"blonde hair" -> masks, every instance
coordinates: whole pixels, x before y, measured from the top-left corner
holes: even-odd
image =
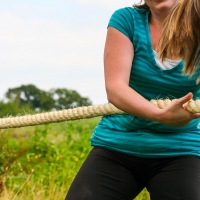
[[[200,63],[200,0],[181,0],[177,6],[174,9],[171,14],[167,17],[161,37],[158,46],[158,52],[162,60],[167,57],[171,58],[176,57],[181,57],[185,61],[185,65],[183,70],[183,74],[187,74],[191,77],[194,74]],[[195,82],[200,83],[200,74]]]

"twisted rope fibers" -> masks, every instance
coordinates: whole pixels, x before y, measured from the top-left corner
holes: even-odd
[[[13,128],[38,125],[51,123],[55,123],[65,121],[76,120],[81,119],[85,119],[99,116],[115,114],[118,113],[118,114],[122,114],[123,112],[115,107],[114,105],[110,104],[105,104],[103,105],[98,105],[79,107],[70,109],[66,109],[58,111],[54,111],[28,115],[12,117],[1,118],[0,121],[0,129]]]
[[[54,111],[41,113],[36,114],[12,117],[0,118],[0,129],[15,128],[29,126],[39,125],[52,123],[56,123],[66,121],[91,118],[95,117],[116,114],[123,114],[125,113],[114,106],[115,105],[109,104],[98,104],[100,105],[96,105],[80,107],[69,109],[62,110],[58,111]],[[200,100],[191,100],[186,104],[185,105],[185,109],[193,113],[199,113],[200,111]],[[171,103],[171,102],[177,100],[164,99],[166,100],[151,100],[150,102],[154,105],[162,109],[164,108]]]

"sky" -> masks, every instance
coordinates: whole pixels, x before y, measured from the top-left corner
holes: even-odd
[[[89,98],[93,104],[102,104],[107,102],[104,82],[103,61],[103,54],[108,22],[113,12],[118,9],[123,7],[132,6],[132,4],[140,2],[139,0],[52,0],[0,0],[0,80],[0,99],[3,99],[5,92],[10,88],[18,87],[24,84],[33,84],[43,90],[48,90],[52,88],[65,88],[75,90],[85,97]]]

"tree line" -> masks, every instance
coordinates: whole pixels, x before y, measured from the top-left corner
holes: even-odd
[[[50,111],[55,110],[66,109],[74,107],[84,106],[91,105],[92,103],[90,99],[86,97],[82,97],[77,91],[64,88],[54,88],[47,91],[45,90],[40,89],[34,85],[33,84],[29,84],[27,85],[22,85],[18,87],[8,89],[4,96],[4,99],[0,100],[0,117],[5,116],[21,114],[33,112]]]

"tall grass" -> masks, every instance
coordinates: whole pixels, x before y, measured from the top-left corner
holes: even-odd
[[[15,129],[3,130],[0,131],[0,200],[63,200],[75,175],[91,149],[89,139],[94,128],[99,120],[98,118],[84,120],[39,126]],[[143,191],[135,200],[148,200],[149,198],[147,191]]]

